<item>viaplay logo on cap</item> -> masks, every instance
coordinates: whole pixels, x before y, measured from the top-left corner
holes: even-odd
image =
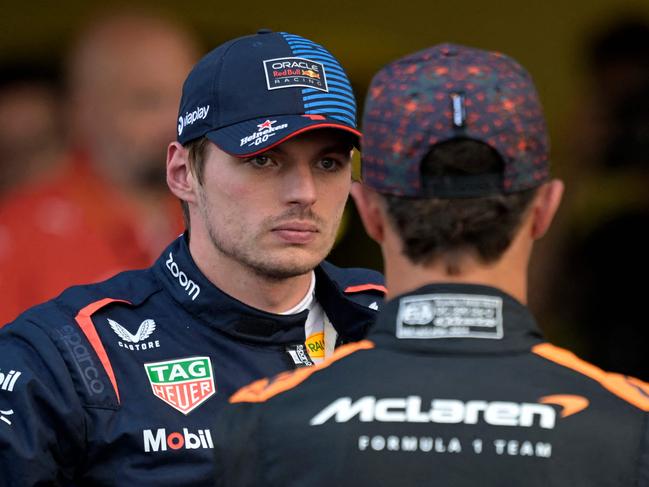
[[[267,60],[263,60],[266,77],[268,90],[295,87],[304,87],[316,89],[321,91],[328,92],[328,89],[324,66],[323,64],[304,58],[294,57],[286,57]]]
[[[178,134],[179,136],[183,133],[184,128],[194,123],[198,120],[202,120],[206,118],[210,108],[210,106],[208,105],[204,107],[198,107],[191,112],[187,112],[184,116],[180,116],[178,120]]]

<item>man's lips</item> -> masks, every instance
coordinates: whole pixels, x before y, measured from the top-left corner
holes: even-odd
[[[311,242],[319,232],[318,228],[315,224],[307,222],[287,222],[276,226],[271,231],[278,236],[282,240],[288,243],[295,244],[305,244]]]

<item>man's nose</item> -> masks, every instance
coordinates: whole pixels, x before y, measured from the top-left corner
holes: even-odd
[[[290,204],[297,204],[305,206],[313,205],[317,199],[317,186],[311,165],[304,163],[293,164],[286,174],[284,189],[284,199]]]

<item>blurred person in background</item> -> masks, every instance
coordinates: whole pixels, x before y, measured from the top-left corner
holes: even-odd
[[[611,24],[593,34],[587,45],[586,54],[588,75],[587,86],[568,130],[573,151],[571,171],[567,176],[574,191],[568,192],[568,212],[563,221],[563,250],[558,261],[563,271],[559,273],[548,273],[552,295],[550,314],[556,321],[556,329],[572,329],[569,335],[582,355],[597,365],[610,370],[649,380],[649,359],[644,346],[649,340],[649,329],[644,311],[645,288],[629,283],[632,275],[649,275],[649,259],[646,250],[649,246],[649,104],[649,20],[637,15]]]
[[[65,132],[63,124],[60,80],[55,70],[35,60],[31,62],[4,61],[0,66],[0,200],[15,187],[27,181],[47,178],[62,160],[65,144]]]
[[[70,285],[104,278],[126,268],[140,268],[148,266],[170,239],[182,232],[182,217],[178,202],[167,192],[164,174],[164,144],[174,136],[178,95],[183,82],[198,54],[197,46],[185,30],[167,19],[140,12],[120,12],[98,18],[83,31],[70,52],[67,65],[67,95],[64,108],[69,113],[70,153],[65,163],[53,178],[35,185],[22,186],[0,208],[0,296],[0,323],[6,323],[27,307],[54,296]]]

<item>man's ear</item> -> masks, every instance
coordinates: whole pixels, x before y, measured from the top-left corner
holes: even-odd
[[[533,239],[540,239],[546,233],[550,226],[557,211],[561,201],[564,190],[564,185],[562,181],[556,179],[544,184],[538,189],[537,194],[533,203],[533,221],[531,230]]]
[[[166,174],[167,183],[172,193],[181,200],[188,202],[196,202],[196,195],[195,191],[197,182],[189,164],[189,150],[177,142],[171,142],[168,147],[167,151]]]
[[[380,196],[375,192],[361,183],[357,182],[352,182],[351,193],[367,234],[380,245],[385,237],[385,213],[381,205]]]

